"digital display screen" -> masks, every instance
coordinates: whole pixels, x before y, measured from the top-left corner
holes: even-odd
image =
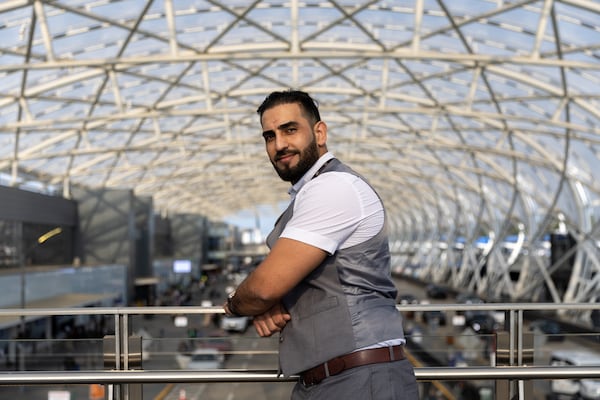
[[[190,273],[192,269],[192,265],[191,260],[175,260],[173,263],[173,271],[176,273]]]

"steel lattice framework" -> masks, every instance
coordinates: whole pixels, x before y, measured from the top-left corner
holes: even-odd
[[[167,213],[198,213],[216,219],[265,206],[277,210],[286,199],[287,185],[279,181],[266,159],[255,109],[270,91],[292,87],[308,91],[317,98],[330,129],[330,147],[337,156],[371,179],[387,204],[397,267],[417,266],[420,276],[499,298],[563,301],[596,301],[599,293],[598,224],[600,133],[600,2],[569,0],[452,1],[448,0],[307,0],[233,1],[191,0],[4,0],[0,5],[0,166],[3,184],[17,186],[34,180],[48,187],[60,187],[68,197],[70,185],[133,188],[136,194],[152,197],[157,210]],[[562,259],[549,261],[547,234],[558,229],[571,234],[576,244]],[[568,285],[559,284],[553,275],[567,257],[573,266]]]

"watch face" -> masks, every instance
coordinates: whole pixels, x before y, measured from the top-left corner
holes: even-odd
[[[235,309],[234,308],[233,302],[233,298],[235,295],[235,290],[233,290],[233,291],[229,293],[227,300],[227,306],[229,313],[233,316],[237,316],[237,313]]]

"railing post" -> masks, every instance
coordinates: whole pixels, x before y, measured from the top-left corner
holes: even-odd
[[[496,333],[496,366],[518,366],[533,365],[533,356],[534,352],[533,337],[532,333],[523,333],[522,312],[518,313],[518,321],[515,321],[515,313],[510,311],[507,319],[509,324],[508,331],[501,331]],[[533,382],[530,380],[507,380],[496,380],[496,400],[527,400],[533,398]]]
[[[126,316],[120,316],[121,326],[119,329],[115,328],[116,335],[108,335],[103,338],[103,348],[104,368],[108,370],[142,370],[142,338],[139,336],[128,336],[127,323],[121,320]],[[143,395],[142,384],[124,384],[120,385],[107,385],[109,386],[105,396],[105,400],[143,400]]]

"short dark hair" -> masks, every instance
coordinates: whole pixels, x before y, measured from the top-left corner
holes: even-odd
[[[285,91],[277,91],[273,92],[266,97],[262,104],[258,107],[257,112],[261,119],[265,111],[275,106],[283,104],[296,103],[300,104],[307,119],[314,123],[321,121],[320,114],[318,108],[318,104],[308,93],[298,90],[294,90],[290,89]]]

